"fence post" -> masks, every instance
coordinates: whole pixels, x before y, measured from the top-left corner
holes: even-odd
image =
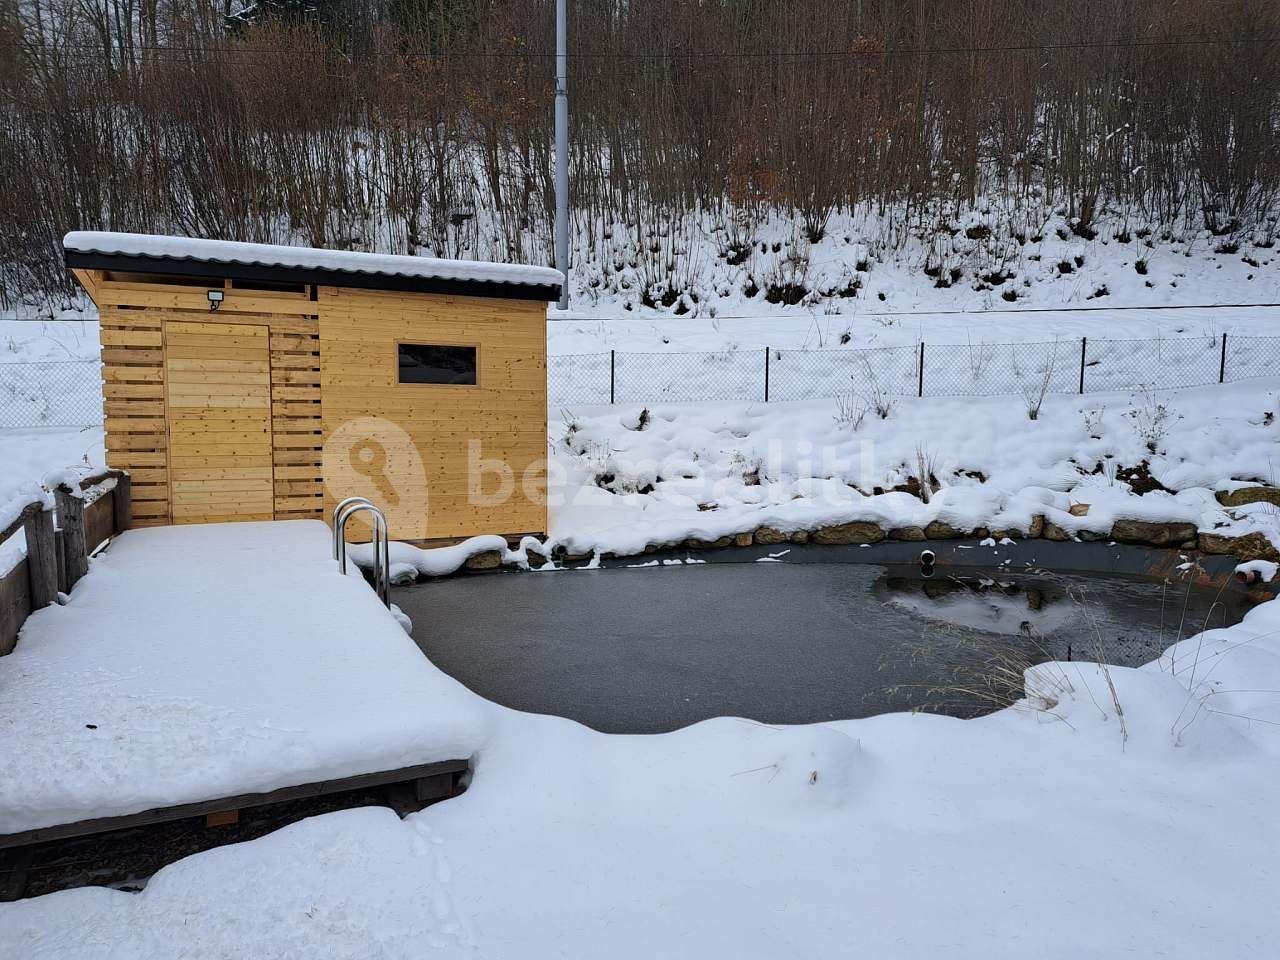
[[[114,533],[118,534],[132,527],[131,477],[126,472],[116,478],[116,484],[112,492],[113,523]]]
[[[59,524],[62,533],[61,544],[66,592],[70,592],[75,585],[88,571],[88,563],[84,517],[84,500],[72,493],[71,487],[60,483],[54,490]]]
[[[31,606],[33,610],[45,607],[57,600],[57,562],[55,548],[54,527],[52,513],[33,503],[24,510],[24,533],[26,538],[28,570],[30,586]]]
[[[611,348],[610,353],[610,404],[613,405],[615,401],[616,365],[616,350]]]
[[[924,376],[925,344],[923,340],[919,343],[918,358],[918,397],[923,398]]]
[[[765,347],[765,353],[764,376],[764,402],[769,402],[770,394],[770,356],[771,348]]]
[[[1227,342],[1227,335],[1224,331],[1221,336],[1221,348],[1220,367],[1219,384],[1225,383],[1226,348]]]
[[[1079,386],[1078,391],[1081,396],[1085,393],[1084,384],[1087,348],[1087,337],[1082,337],[1080,366],[1079,375]]]

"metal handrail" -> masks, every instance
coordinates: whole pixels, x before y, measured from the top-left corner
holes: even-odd
[[[332,533],[333,539],[333,560],[340,560],[340,545],[342,541],[339,532],[339,515],[352,504],[360,503],[373,505],[371,501],[366,498],[357,496],[350,496],[339,502],[333,510],[333,529]]]
[[[341,573],[347,574],[347,546],[345,538],[345,529],[347,521],[356,514],[367,511],[373,514],[373,566],[374,588],[384,605],[390,609],[389,531],[385,516],[379,508],[365,498],[353,497],[345,500],[336,507],[333,515],[335,555]]]

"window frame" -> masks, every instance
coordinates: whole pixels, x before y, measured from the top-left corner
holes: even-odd
[[[428,342],[418,339],[397,339],[394,344],[393,361],[393,385],[402,388],[412,388],[477,390],[483,386],[482,367],[483,352],[481,344],[474,342],[435,340]],[[432,347],[452,347],[469,348],[475,352],[475,383],[437,383],[405,382],[400,377],[400,352],[403,346]]]

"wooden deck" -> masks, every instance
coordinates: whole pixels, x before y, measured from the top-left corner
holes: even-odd
[[[461,793],[466,760],[431,763],[208,801],[147,810],[132,815],[100,818],[0,836],[0,903],[91,884],[111,883],[126,889],[137,889],[137,883],[177,860],[221,846],[255,839],[304,819],[344,809],[374,805],[388,806],[400,817]]]
[[[13,653],[0,658],[0,728],[7,729],[5,772],[0,778],[0,853],[65,841],[97,847],[96,836],[188,821],[195,836],[208,824],[235,823],[240,811],[272,808],[248,819],[286,825],[294,805],[299,819],[342,807],[341,794],[362,793],[356,804],[384,803],[390,791],[397,811],[452,795],[484,737],[483,706],[428,662],[362,579],[341,575],[332,560],[329,529],[313,521],[163,526],[116,536],[64,602],[40,610],[25,623]]]
[[[460,775],[468,769],[467,760],[451,760],[386,771],[286,787],[262,793],[252,793],[143,811],[133,814],[91,819],[0,835],[0,850],[9,848],[104,833],[201,816],[208,818],[233,814],[241,810],[266,805],[335,794],[363,788],[404,784],[412,786],[417,800],[422,802],[453,797]]]

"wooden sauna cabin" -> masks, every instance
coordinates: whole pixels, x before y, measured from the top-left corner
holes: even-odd
[[[562,275],[551,268],[119,233],[73,232],[64,238],[66,264],[98,306],[101,322],[107,464],[131,472],[135,525],[328,517],[334,502],[349,495],[367,496],[385,511],[394,540],[449,540],[483,533],[536,534],[546,532],[546,305],[559,297]]]

